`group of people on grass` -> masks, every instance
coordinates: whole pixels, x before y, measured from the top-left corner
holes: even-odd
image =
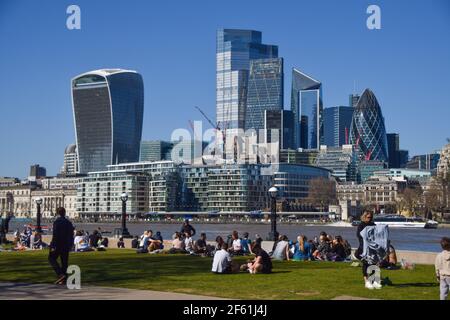
[[[74,232],[73,251],[78,252],[101,251],[105,251],[109,244],[109,241],[107,237],[103,237],[100,228],[98,228],[91,233],[87,232],[83,230],[75,230]]]
[[[36,250],[47,248],[49,246],[42,239],[42,233],[36,230],[32,230],[32,227],[26,226],[21,233],[18,229],[14,233],[14,238],[12,242],[13,246],[13,251]]]

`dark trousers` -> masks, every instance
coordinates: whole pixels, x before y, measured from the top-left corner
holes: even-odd
[[[355,252],[355,257],[362,262],[362,272],[364,277],[368,277],[367,270],[369,266],[369,265],[365,260],[361,260],[361,255],[363,251],[363,250],[360,246]]]
[[[67,269],[68,267],[69,251],[55,250],[51,250],[48,257],[48,260],[50,264],[54,270],[57,275],[57,276],[61,276],[66,275]],[[59,264],[57,260],[59,257],[61,261],[61,267]]]

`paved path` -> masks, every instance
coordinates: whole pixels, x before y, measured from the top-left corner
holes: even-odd
[[[89,300],[179,300],[224,300],[221,298],[188,294],[143,290],[90,286],[83,287],[79,290],[70,290],[63,286],[44,284],[14,283],[8,282],[0,282],[0,300]]]

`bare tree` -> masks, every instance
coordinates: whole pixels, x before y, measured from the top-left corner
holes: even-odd
[[[337,203],[336,190],[336,182],[333,180],[331,180],[322,177],[310,179],[309,183],[308,202],[315,206],[320,207],[322,211],[326,210],[329,205]]]
[[[421,203],[423,191],[420,185],[413,185],[407,187],[401,192],[399,196],[400,200],[398,202],[398,206],[400,210],[400,212],[405,211],[409,214],[413,214],[416,210],[416,209],[419,205]]]

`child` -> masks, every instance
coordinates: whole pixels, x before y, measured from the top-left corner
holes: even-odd
[[[443,251],[437,255],[435,262],[435,266],[437,279],[440,283],[440,300],[446,300],[448,296],[450,284],[450,238],[444,237],[441,241],[441,246]]]

